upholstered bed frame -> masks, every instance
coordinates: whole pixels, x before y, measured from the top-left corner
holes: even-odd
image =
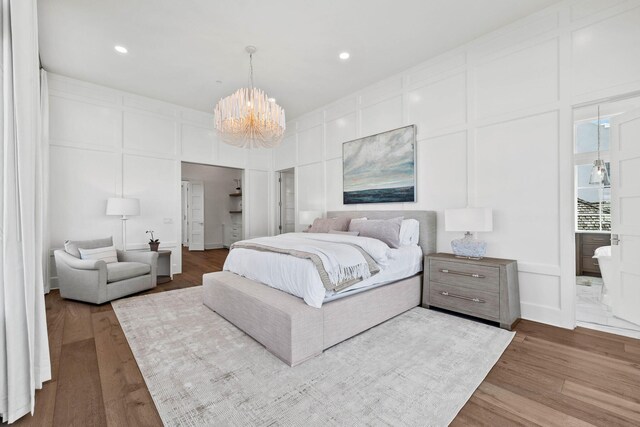
[[[229,272],[216,272],[203,275],[204,295],[204,304],[245,332],[266,347],[273,354],[291,366],[299,364],[321,353],[325,349],[379,324],[420,304],[422,285],[422,274],[417,275],[326,303],[320,309],[309,306],[300,298]],[[387,219],[402,216],[406,219],[417,219],[420,223],[420,245],[425,255],[434,252],[436,247],[436,213],[431,211],[335,211],[327,213],[327,217],[346,216],[352,218],[365,216],[370,219]]]

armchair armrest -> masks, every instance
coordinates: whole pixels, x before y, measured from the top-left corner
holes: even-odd
[[[62,261],[66,264],[71,268],[79,270],[95,270],[106,269],[106,263],[102,260],[85,260],[77,258],[73,256],[62,250],[55,250],[54,254],[56,258]]]
[[[158,253],[154,251],[130,251],[126,252],[121,250],[117,250],[117,256],[119,262],[138,262],[147,264],[151,266],[151,270],[150,272],[152,283],[152,287],[155,287],[157,282],[157,273]]]
[[[117,256],[119,262],[138,262],[147,264],[152,266],[157,265],[158,253],[153,251],[132,251],[124,252],[126,251],[117,250]]]

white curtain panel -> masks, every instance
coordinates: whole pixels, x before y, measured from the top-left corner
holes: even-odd
[[[2,146],[0,150],[0,373],[0,416],[3,421],[12,422],[34,409],[35,390],[51,377],[44,299],[44,277],[43,273],[45,196],[46,148],[43,143],[41,115],[37,35],[36,0],[1,0],[2,66],[1,108]]]
[[[47,75],[46,70],[40,69],[40,107],[39,130],[40,134],[38,139],[40,143],[36,168],[36,200],[40,205],[41,208],[36,211],[37,220],[36,227],[38,227],[35,234],[42,237],[37,240],[38,250],[42,255],[40,264],[42,269],[39,275],[44,278],[44,293],[50,293],[49,265],[50,261],[49,218],[49,188],[48,184],[49,168],[49,95]]]

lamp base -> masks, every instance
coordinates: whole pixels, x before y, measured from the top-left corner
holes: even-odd
[[[486,249],[487,245],[486,242],[476,239],[474,239],[471,233],[466,232],[464,238],[452,240],[451,245],[453,252],[456,256],[473,259],[482,259],[486,253]]]

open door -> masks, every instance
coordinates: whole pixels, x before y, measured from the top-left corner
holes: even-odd
[[[614,281],[610,287],[612,300],[612,309],[615,316],[640,325],[640,110],[635,110],[616,117],[612,122],[611,161],[612,198],[611,202],[612,214],[612,262]]]
[[[181,181],[181,221],[182,225],[181,230],[181,238],[182,246],[187,247],[189,246],[188,235],[189,231],[188,212],[188,203],[189,185],[189,181]]]
[[[279,195],[280,215],[279,234],[294,232],[295,230],[295,175],[293,170],[288,170],[279,172],[279,186],[280,193]]]
[[[189,241],[189,251],[204,251],[204,186],[202,181],[190,181],[188,200],[188,211],[189,233],[188,239]]]

